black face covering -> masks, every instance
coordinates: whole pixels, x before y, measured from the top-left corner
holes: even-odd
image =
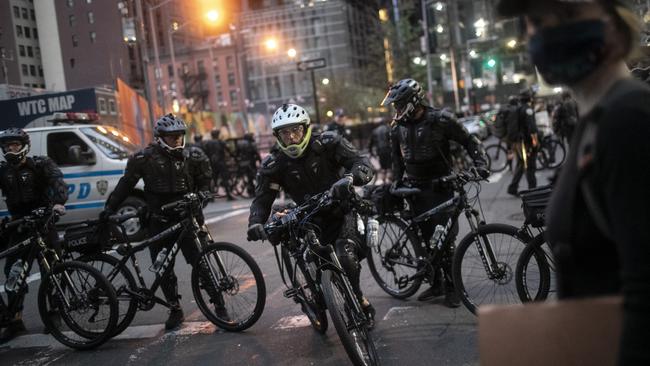
[[[530,39],[528,50],[531,59],[546,82],[553,84],[573,85],[591,74],[603,61],[603,52],[605,36],[605,23],[600,20],[586,20],[550,28],[542,29]]]

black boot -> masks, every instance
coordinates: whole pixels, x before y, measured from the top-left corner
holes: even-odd
[[[445,286],[445,298],[443,304],[447,307],[452,308],[456,308],[460,306],[460,300],[458,296],[454,286],[452,282],[448,281],[446,281]]]
[[[176,306],[171,308],[169,314],[169,316],[165,323],[165,329],[168,330],[174,329],[178,327],[183,323],[184,319],[184,314],[182,308],[178,305]]]
[[[16,318],[18,319],[13,320],[4,328],[0,331],[0,343],[5,343],[13,339],[18,336],[26,333],[26,329],[24,324],[21,318]]]
[[[362,308],[368,319],[368,324],[367,322],[368,330],[372,330],[374,328],[375,324],[375,317],[376,311],[372,305],[367,298],[363,297],[363,299],[361,303]]]
[[[430,288],[422,292],[418,297],[418,301],[428,301],[443,295],[442,282],[442,277],[443,275],[438,269],[433,276],[433,279]]]

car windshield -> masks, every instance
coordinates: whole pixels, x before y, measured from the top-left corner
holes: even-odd
[[[114,159],[124,159],[137,150],[137,147],[132,143],[126,135],[111,127],[98,126],[82,128],[81,131],[108,157]]]

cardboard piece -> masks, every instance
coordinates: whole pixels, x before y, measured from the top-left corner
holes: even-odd
[[[618,352],[622,323],[622,297],[603,297],[598,298],[503,306],[486,306],[479,308],[479,342],[480,362],[481,366],[583,366],[615,366]]]

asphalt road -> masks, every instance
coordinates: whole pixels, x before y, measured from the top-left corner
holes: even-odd
[[[283,297],[283,287],[271,245],[248,242],[245,238],[249,200],[240,200],[233,203],[215,203],[207,207],[209,227],[216,240],[235,243],[253,255],[264,273],[267,290],[267,299],[264,312],[260,320],[248,330],[241,333],[230,333],[219,330],[204,318],[193,301],[190,283],[190,267],[181,259],[177,260],[176,269],[186,319],[182,329],[170,332],[164,332],[163,325],[168,311],[159,305],[149,312],[139,312],[130,328],[123,334],[95,350],[83,352],[67,349],[49,336],[41,334],[42,326],[36,306],[36,296],[39,280],[33,275],[23,317],[30,333],[0,346],[1,365],[188,365],[339,365],[350,364],[332,324],[326,335],[319,335],[312,329],[296,304]],[[361,282],[365,293],[377,310],[377,325],[373,333],[383,365],[479,365],[476,317],[464,308],[450,309],[443,306],[440,300],[419,303],[414,296],[407,300],[395,300],[380,289],[364,265]],[[523,221],[519,199],[506,195],[506,187],[510,180],[510,173],[494,175],[493,182],[484,184],[480,193],[482,208],[487,222],[501,222],[519,226]],[[147,252],[139,254],[140,265],[150,282],[152,275],[147,270],[150,264]],[[539,184],[544,184],[549,173],[542,172],[538,174]],[[466,225],[461,225],[460,237],[468,231]]]

